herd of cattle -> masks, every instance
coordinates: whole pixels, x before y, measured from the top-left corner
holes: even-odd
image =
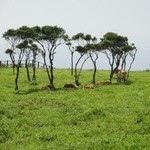
[[[116,78],[118,83],[120,84],[125,83],[125,82],[127,78],[127,71],[122,69],[119,69],[115,70],[114,74],[116,74]],[[111,84],[111,81],[107,80],[109,81],[104,81],[96,83],[95,85],[93,84],[90,83],[83,86],[83,89],[93,89],[94,87],[95,86],[103,85],[107,85]],[[79,87],[75,84],[73,83],[66,83],[64,86],[65,89],[76,89]],[[52,90],[55,88],[50,85],[46,85],[44,86],[40,89],[45,90]]]

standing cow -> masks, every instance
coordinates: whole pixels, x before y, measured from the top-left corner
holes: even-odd
[[[127,71],[123,69],[117,69],[115,72],[117,76],[117,82],[121,84],[121,83],[125,83],[125,82],[127,78]]]

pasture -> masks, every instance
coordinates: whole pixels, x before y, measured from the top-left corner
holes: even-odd
[[[129,81],[125,84],[120,85],[116,83],[116,79],[113,79],[113,83],[110,85],[104,85],[98,86],[93,89],[85,89],[81,88],[87,83],[90,83],[92,79],[92,70],[83,70],[80,80],[82,84],[78,89],[64,89],[63,86],[66,83],[72,83],[74,80],[70,73],[70,69],[55,69],[55,86],[58,88],[54,91],[42,91],[41,86],[48,84],[47,74],[44,69],[41,68],[37,69],[37,85],[31,85],[27,80],[26,73],[24,68],[21,69],[19,80],[19,93],[14,93],[14,81],[15,75],[12,74],[12,68],[1,68],[0,71],[0,149],[3,150],[149,150],[150,148],[150,71],[134,71],[130,72]],[[109,75],[109,71],[99,70],[96,78],[97,82],[107,80]]]

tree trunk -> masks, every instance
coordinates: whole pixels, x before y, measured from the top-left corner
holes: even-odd
[[[35,56],[32,61],[33,72],[32,81],[35,82],[36,80],[36,72],[35,74],[36,70],[36,66],[35,62],[36,64],[35,60]]]
[[[129,67],[127,75],[127,80],[129,77],[129,73],[132,65],[135,59],[136,53],[137,53],[137,49],[136,48],[133,54],[131,52],[130,55],[132,58],[132,60]]]
[[[77,66],[79,62],[80,61],[84,54],[82,54],[78,60],[75,66],[75,82],[77,86],[81,83],[79,83],[79,78],[83,67],[84,65],[84,64],[89,57],[88,57],[85,59],[84,60],[81,65],[81,67],[78,73],[77,70]]]
[[[13,63],[13,74],[15,74],[15,67]]]
[[[75,83],[78,87],[79,85],[79,80],[77,72],[77,64],[75,67],[75,77],[74,75],[75,79]]]
[[[76,79],[75,82],[75,83],[78,87],[80,84],[78,79]]]
[[[90,57],[94,67],[93,76],[93,81],[92,82],[95,86],[96,80],[96,73],[97,71],[96,62],[98,58],[98,54],[96,52],[94,53],[93,54],[95,54],[95,59],[92,57],[92,53],[90,53],[89,54]]]
[[[10,56],[12,63],[13,67],[12,65],[13,70],[13,74],[15,74],[15,59],[13,55],[11,53]]]
[[[44,60],[44,64],[46,67],[46,69],[48,77],[49,82],[51,82],[51,79],[48,67],[47,66],[46,59],[44,55],[43,60]]]
[[[54,70],[53,66],[50,66],[50,70],[51,78],[50,83],[54,88],[54,79],[53,70]]]
[[[53,61],[54,60],[50,59],[50,78],[51,76],[50,80],[50,84],[54,87],[54,74]]]
[[[36,70],[36,68],[37,67],[33,66],[33,72],[32,81],[36,81],[36,72],[35,74]]]
[[[110,80],[111,83],[113,76],[114,73],[113,66],[111,66],[111,71],[109,80]]]
[[[18,89],[18,84],[19,72],[19,65],[15,68],[17,68],[17,71],[15,81],[15,91],[19,90]]]
[[[112,64],[110,60],[109,59],[109,63],[111,67],[110,79],[109,79],[111,83],[113,76],[114,72],[114,68],[115,56],[113,54],[112,59]]]
[[[73,56],[74,52],[71,52],[71,75],[73,75]]]
[[[79,85],[79,78],[77,72],[77,66],[75,66],[75,71],[74,69],[75,75],[74,74],[75,81],[75,83],[78,87]]]
[[[95,86],[96,80],[96,74],[97,70],[95,62],[94,64],[94,68],[93,77],[93,81],[92,81]]]
[[[25,60],[25,66],[27,74],[27,76],[29,83],[31,81],[30,76],[28,65],[28,60]]]

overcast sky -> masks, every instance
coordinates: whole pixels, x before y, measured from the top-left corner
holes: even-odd
[[[127,36],[130,43],[135,43],[138,51],[135,61],[132,68],[134,70],[141,70],[150,69],[150,0],[0,0],[0,35],[1,35],[6,31],[11,28],[16,29],[24,25],[30,26],[34,26],[39,25],[39,26],[48,25],[56,25],[64,28],[69,36],[71,36],[77,33],[82,32],[86,34],[91,34],[97,38],[101,38],[105,33],[110,32],[114,32],[120,34],[118,35]],[[69,49],[67,52],[67,47],[63,46],[58,48],[55,61],[55,67],[70,67],[70,56]],[[0,36],[0,60],[5,60],[9,58],[3,51],[8,48],[4,39]],[[105,56],[102,54],[100,54],[100,59],[98,63],[99,69],[109,69]],[[86,64],[86,68],[91,68],[90,62]]]

